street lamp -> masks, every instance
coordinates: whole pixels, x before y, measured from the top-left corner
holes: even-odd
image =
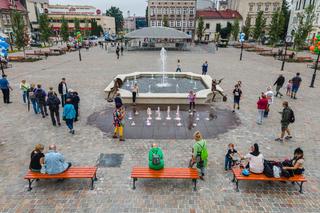
[[[319,60],[320,56],[320,35],[317,35],[314,39],[314,45],[312,46],[310,46],[310,51],[313,53],[317,53],[317,59],[315,63],[314,73],[313,74],[310,86],[312,88],[314,87],[314,83],[316,78],[316,74],[318,67]]]
[[[240,39],[239,40],[241,43],[241,47],[240,58],[240,62],[242,60],[243,52],[243,43],[245,39],[245,33],[240,33],[240,37],[239,35]]]
[[[283,58],[281,70],[282,72],[284,70],[285,60],[285,59],[287,52],[288,43],[292,41],[292,37],[291,36],[287,36],[285,40],[285,52]]]

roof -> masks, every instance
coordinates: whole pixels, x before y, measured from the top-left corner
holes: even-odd
[[[15,0],[14,1],[15,5],[12,5],[9,0],[0,0],[0,9],[10,10],[11,9],[15,9],[21,11],[26,11],[26,9],[24,7],[19,1]]]
[[[239,13],[239,12],[235,10],[231,10],[227,9],[228,10],[222,10],[218,11],[214,9],[210,9],[208,10],[198,10],[197,13],[197,17],[201,17],[205,19],[242,19],[242,17]]]
[[[125,35],[126,38],[145,38],[168,39],[189,39],[192,37],[191,36],[181,31],[177,30],[173,28],[165,27],[147,27],[137,30],[133,31]]]

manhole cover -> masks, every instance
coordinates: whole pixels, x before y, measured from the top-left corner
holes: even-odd
[[[97,166],[100,167],[119,167],[121,166],[124,154],[107,154],[101,153],[97,161]]]

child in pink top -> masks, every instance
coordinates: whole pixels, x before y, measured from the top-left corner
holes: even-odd
[[[195,93],[192,91],[190,91],[188,96],[189,104],[189,112],[191,112],[191,108],[193,107],[193,111],[195,112],[196,111],[195,109],[195,105],[196,93]]]
[[[291,95],[292,85],[292,80],[289,80],[286,87],[287,91],[286,90],[286,95],[289,96]]]

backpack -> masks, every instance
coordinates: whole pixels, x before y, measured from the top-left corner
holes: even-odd
[[[152,156],[152,164],[155,165],[160,165],[160,160],[161,162],[160,155],[159,156],[157,152],[155,153],[153,153]]]
[[[290,109],[289,121],[290,123],[294,123],[295,121],[295,117],[294,113],[292,109]]]
[[[206,143],[205,141],[204,146],[201,146],[198,142],[198,144],[201,148],[201,149],[200,153],[197,154],[196,161],[197,162],[199,163],[200,162],[208,159],[208,152],[206,147]]]
[[[270,177],[274,177],[273,166],[273,165],[270,161],[264,160],[264,168],[263,172],[265,176],[266,174],[266,176],[272,178]]]
[[[44,93],[42,89],[38,89],[35,91],[35,95],[36,99],[41,100],[45,100],[45,98]]]

